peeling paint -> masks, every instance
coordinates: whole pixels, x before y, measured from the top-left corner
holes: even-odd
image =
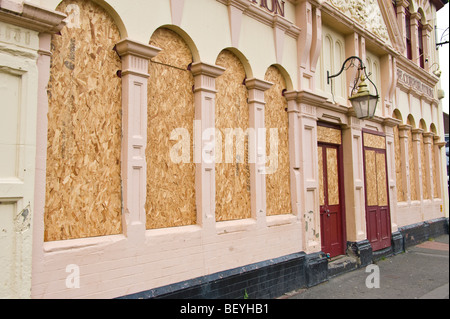
[[[15,232],[17,233],[21,233],[25,232],[30,229],[31,225],[31,210],[30,206],[28,206],[17,215],[14,222],[15,222]]]

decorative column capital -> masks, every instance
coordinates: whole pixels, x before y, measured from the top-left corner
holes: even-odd
[[[299,93],[298,91],[288,91],[286,92],[285,93],[285,97],[289,103],[289,101],[295,101],[297,102],[298,97]]]
[[[423,27],[424,35],[425,35],[429,36],[430,34],[434,29],[432,25],[428,23],[424,24]]]
[[[191,65],[190,68],[195,80],[195,85],[194,92],[203,91],[205,92],[216,93],[215,84],[215,79],[220,76],[225,72],[225,68],[215,65],[213,65],[201,62],[196,62]]]
[[[399,132],[400,138],[406,138],[407,136],[407,134],[410,130],[411,132],[412,126],[407,124],[401,124],[403,125],[399,125]]]
[[[122,40],[117,43],[115,48],[119,56],[123,57],[129,55],[131,55],[145,59],[150,59],[156,56],[162,49],[147,44],[141,43],[127,38]]]
[[[245,82],[246,87],[249,89],[256,89],[261,91],[265,91],[269,89],[273,86],[273,83],[262,80],[256,79],[257,78],[253,78],[251,79],[247,79]]]
[[[421,135],[423,135],[424,143],[425,144],[432,144],[433,142],[434,133],[428,132],[426,132]]]
[[[395,3],[397,7],[401,7],[405,8],[409,7],[410,2],[407,0],[397,0]]]
[[[225,72],[225,68],[215,65],[213,65],[201,62],[196,62],[192,64],[190,69],[194,77],[196,76],[203,75],[213,78],[216,78],[220,76]]]
[[[421,129],[417,128],[419,129],[412,129],[413,142],[414,141],[421,141],[422,135],[424,131],[425,130]]]
[[[437,135],[434,135],[434,145],[438,147],[440,149],[446,145],[446,142],[442,141],[441,142],[441,137]]]
[[[246,86],[249,91],[249,103],[256,102],[261,104],[265,104],[264,93],[266,91],[272,87],[273,85],[274,84],[263,80],[255,79],[257,78],[251,78],[253,79],[248,79],[244,82]]]
[[[418,25],[418,24],[421,19],[421,14],[417,12],[413,13],[411,13],[411,25]]]
[[[397,119],[393,118],[388,118],[384,119],[383,123],[385,126],[393,128],[397,126],[401,125],[401,121]]]
[[[149,60],[157,55],[160,51],[162,50],[156,47],[131,40],[127,38],[127,39],[122,40],[116,44],[115,49],[117,53],[122,59],[122,76],[129,74],[132,74],[137,76],[148,77],[148,66]]]

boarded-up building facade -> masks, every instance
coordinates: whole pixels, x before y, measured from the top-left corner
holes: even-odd
[[[448,231],[448,198],[443,148],[444,130],[438,78],[433,72],[438,59],[434,29],[436,13],[446,1],[412,1],[368,0],[353,1],[149,0],[139,2],[115,0],[40,0],[35,7],[44,12],[42,20],[53,18],[55,26],[37,30],[36,58],[38,75],[35,124],[36,164],[32,196],[33,260],[31,298],[139,298],[164,297],[239,298],[244,296],[274,298],[290,290],[315,285],[327,279],[328,258],[349,254],[365,265],[380,256],[398,253],[413,242]],[[329,83],[326,73],[337,74],[349,56],[360,57],[381,97],[374,119],[358,119],[349,100],[358,70],[350,67]],[[19,24],[11,12],[30,8],[17,0],[8,2],[8,14],[0,14],[0,22]],[[0,192],[1,212],[10,210],[11,196]],[[0,77],[11,76],[0,64]],[[79,274],[75,283],[67,279],[72,273]]]

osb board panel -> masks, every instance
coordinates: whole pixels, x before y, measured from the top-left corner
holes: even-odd
[[[426,165],[426,160],[425,150],[426,146],[424,142],[423,136],[421,136],[421,140],[420,147],[421,155],[422,175],[422,183],[423,195],[423,199],[430,199],[430,197],[427,180],[429,169]]]
[[[436,156],[436,149],[434,141],[431,146],[432,160],[433,181],[433,198],[437,198],[439,197],[438,186],[438,177],[437,173]]]
[[[245,132],[249,126],[249,109],[247,101],[248,97],[248,92],[244,84],[244,80],[246,76],[244,68],[238,58],[231,51],[224,50],[219,55],[217,59],[216,64],[225,68],[224,74],[216,79],[216,127],[221,133],[225,142],[226,129],[241,129]],[[248,162],[248,139],[246,139],[245,146],[244,159],[236,159],[236,147],[233,147],[233,163],[225,163],[225,147],[222,147],[223,159],[216,164],[216,221],[224,221],[251,218],[250,168]]]
[[[403,202],[405,201],[405,197],[404,193],[405,191],[403,188],[403,176],[402,172],[403,168],[403,163],[401,157],[401,150],[400,143],[399,130],[397,125],[394,129],[394,135],[395,155],[396,175],[397,197],[397,201],[399,202]]]
[[[113,50],[114,46],[120,39],[119,31],[112,19],[103,9],[91,1],[77,0],[62,2],[57,10],[64,12],[69,4],[76,6],[80,9],[79,24],[64,28],[60,34],[52,36],[52,50],[51,75],[48,87],[49,106],[48,123],[48,147],[45,216],[45,241],[51,241],[119,234],[122,230],[121,223],[121,80],[116,75],[117,70],[121,70],[121,61]]]
[[[183,70],[187,70],[188,65],[193,62],[192,54],[187,44],[178,34],[173,31],[166,28],[159,28],[153,34],[150,41],[150,45],[155,46],[162,49],[151,61],[169,66]]]
[[[336,129],[327,127],[319,126],[317,127],[318,141],[318,142],[335,144],[340,145],[342,144],[342,135],[341,130]]]
[[[332,206],[335,205],[339,205],[340,202],[339,197],[339,186],[338,163],[338,156],[337,149],[333,148],[327,148],[327,177],[328,199],[328,205]]]
[[[377,182],[377,196],[378,206],[387,206],[388,204],[387,183],[386,160],[386,155],[382,153],[377,153],[376,156],[376,166],[377,172],[376,170]]]
[[[323,158],[324,148],[320,146],[318,148],[318,156],[319,176],[319,198],[320,206],[324,206],[325,204],[325,199],[324,180],[324,168],[323,164],[324,164]]]
[[[149,43],[163,50],[152,60],[163,63],[149,63],[148,104],[148,143],[146,151],[147,165],[147,195],[146,210],[147,220],[146,225],[147,229],[154,229],[176,227],[196,224],[195,177],[195,165],[192,160],[193,124],[195,112],[192,88],[194,84],[192,73],[187,70],[187,66],[192,62],[192,56],[190,50],[182,38],[172,31],[164,28],[156,30]],[[188,154],[187,161],[180,163],[171,159],[171,150],[182,141],[180,136],[171,141],[171,133],[178,128],[187,130],[190,140],[186,143],[184,151]]]
[[[367,205],[370,206],[388,206],[387,180],[386,159],[386,155],[372,150],[365,150],[366,164],[366,171]]]
[[[384,136],[375,135],[373,134],[365,133],[364,136],[364,146],[378,149],[382,149],[385,150],[386,148],[386,140]]]
[[[366,175],[366,181],[367,203],[368,206],[377,206],[378,204],[377,178],[376,152],[372,150],[366,150],[365,153]]]
[[[270,67],[267,71],[265,77],[266,81],[273,83],[273,85],[269,90],[265,92],[265,126],[267,130],[266,147],[267,155],[270,151],[270,129],[274,128],[278,130],[278,168],[276,172],[266,176],[266,188],[267,216],[286,214],[291,214],[290,177],[289,146],[289,123],[288,114],[286,110],[288,106],[287,101],[282,93],[286,88],[285,80],[279,70],[275,67]],[[267,166],[271,164],[267,162]]]
[[[409,163],[410,169],[409,173],[410,179],[411,199],[412,201],[418,200],[416,174],[415,159],[413,147],[412,133],[410,129],[407,134],[408,136],[408,145]]]

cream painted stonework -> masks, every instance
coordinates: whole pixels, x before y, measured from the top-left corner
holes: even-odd
[[[388,0],[284,0],[284,17],[273,13],[258,0],[85,0],[102,6],[121,33],[115,48],[123,64],[112,73],[121,77],[122,135],[121,177],[123,197],[122,232],[116,235],[53,241],[44,241],[49,109],[47,86],[49,82],[51,59],[65,59],[64,55],[51,48],[52,34],[63,28],[62,19],[70,29],[79,28],[83,11],[71,0],[64,0],[69,5],[62,13],[54,12],[62,0],[0,0],[0,115],[0,220],[0,298],[20,297],[45,298],[117,298],[299,253],[318,255],[321,250],[320,177],[317,146],[319,122],[341,128],[345,221],[345,237],[342,242],[360,243],[368,239],[367,233],[363,129],[385,134],[392,233],[402,227],[448,215],[448,196],[443,190],[445,169],[437,155],[441,153],[443,130],[441,122],[442,107],[438,106],[436,78],[432,74],[404,56],[404,20],[399,6],[396,19],[393,4]],[[168,28],[182,38],[192,54],[192,64],[176,71],[193,77],[195,124],[193,138],[195,142],[195,183],[196,223],[188,226],[146,230],[147,181],[152,181],[144,155],[148,146],[149,84],[159,80],[155,75],[149,77],[148,64],[157,62],[160,48],[148,44],[153,34],[161,27]],[[236,55],[246,71],[236,83],[248,93],[249,118],[247,126],[255,131],[265,128],[271,103],[264,93],[272,85],[264,80],[268,68],[276,67],[286,81],[286,90],[277,96],[287,99],[280,111],[289,121],[289,155],[291,214],[270,216],[267,212],[267,178],[264,174],[266,150],[264,134],[256,136],[253,151],[258,157],[258,162],[250,166],[250,218],[224,221],[217,220],[216,171],[215,148],[216,100],[225,85],[215,85],[227,70],[216,65],[217,57],[225,48]],[[346,58],[357,55],[364,61],[381,97],[377,116],[371,120],[357,119],[348,99],[354,86],[356,68],[348,69],[328,85],[327,72],[337,74]],[[434,184],[440,183],[436,192],[447,197],[416,201],[397,199],[397,156],[403,164],[400,174],[406,198],[410,197],[410,175],[420,176],[421,170],[409,172],[408,133],[412,127],[405,124],[410,113],[415,119],[413,152],[420,153],[418,122],[424,120],[425,161],[417,155],[416,168],[422,163],[435,164],[425,184],[430,185],[429,195],[434,194]],[[413,14],[420,6],[428,21],[435,18],[436,3],[429,0],[409,0]],[[435,40],[433,32],[429,31],[426,51],[432,52]],[[89,26],[92,31],[100,22],[92,20]],[[402,115],[399,119],[390,118],[395,110]],[[99,56],[93,54],[85,57],[87,62]],[[88,206],[82,213],[89,214],[94,210]],[[432,177],[442,172],[441,180]],[[431,56],[430,61],[437,62],[439,58]]]

